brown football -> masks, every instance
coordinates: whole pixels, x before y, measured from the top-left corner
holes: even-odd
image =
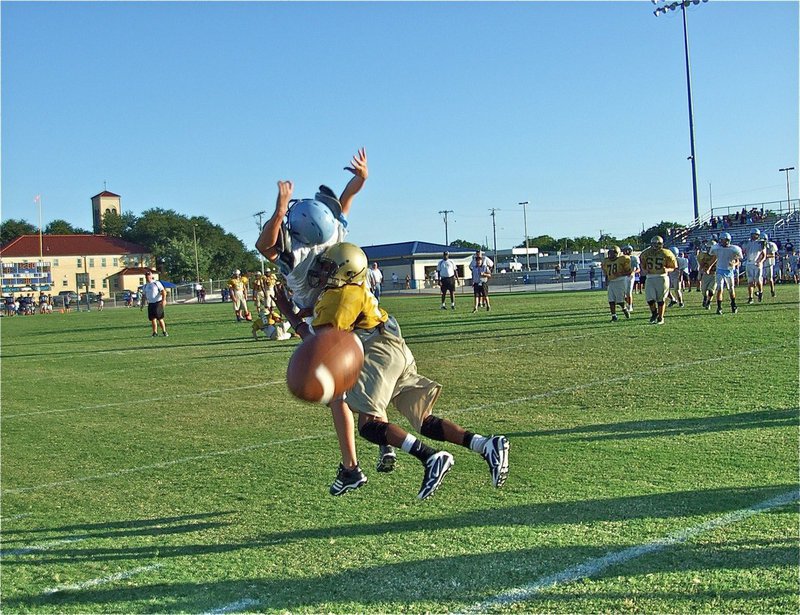
[[[364,355],[362,343],[354,333],[331,328],[327,328],[304,340],[297,346],[289,362],[287,370],[287,385],[291,393],[302,400],[326,404],[332,399],[349,390],[356,382],[363,365]]]

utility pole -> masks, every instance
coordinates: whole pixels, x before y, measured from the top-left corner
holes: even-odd
[[[445,245],[449,246],[448,229],[448,214],[455,212],[452,210],[440,210],[438,213],[443,215],[444,224],[445,228]]]
[[[498,208],[491,208],[490,210],[492,219],[493,233],[493,243],[494,261],[496,267],[497,261],[497,253],[496,230],[496,216],[495,212],[501,210]]]
[[[528,250],[529,248],[528,242],[527,221],[527,207],[529,203],[527,201],[518,203],[518,204],[523,206],[524,222],[525,243],[526,255],[526,270],[530,272],[530,263]]]
[[[263,228],[262,221],[262,217],[267,213],[264,211],[259,211],[253,215],[258,218],[257,224],[259,231],[259,237]],[[263,274],[265,273],[264,258],[259,252],[259,258],[261,265],[261,273]]]

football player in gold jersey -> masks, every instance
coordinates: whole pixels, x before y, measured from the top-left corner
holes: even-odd
[[[716,265],[717,257],[710,254],[711,244],[705,241],[702,244],[698,260],[700,283],[700,288],[703,297],[703,301],[702,305],[704,309],[710,310],[711,302],[716,290]]]
[[[498,488],[505,482],[508,471],[508,439],[504,436],[485,437],[467,430],[451,421],[432,415],[432,409],[441,391],[441,385],[417,373],[415,358],[403,339],[398,323],[381,308],[366,284],[368,265],[367,257],[357,245],[345,242],[326,248],[309,274],[309,284],[325,287],[315,305],[311,328],[292,312],[284,295],[278,291],[276,299],[280,308],[303,339],[326,326],[353,332],[360,338],[364,348],[364,364],[356,384],[346,395],[347,405],[358,413],[358,433],[367,440],[380,446],[388,444],[401,449],[415,457],[423,464],[425,475],[417,498],[426,499],[436,491],[455,461],[449,452],[436,450],[395,424],[388,422],[387,409],[390,403],[407,419],[418,433],[431,439],[461,445],[481,455],[489,465],[493,485]],[[346,482],[348,478],[345,468],[340,465],[337,481]]]
[[[238,322],[246,319],[249,314],[247,303],[248,280],[238,269],[233,272],[232,278],[228,282],[228,287],[231,293],[231,297],[233,304],[234,313]]]
[[[632,271],[630,257],[623,254],[618,246],[612,246],[608,251],[607,256],[602,263],[602,268],[607,280],[608,294],[608,299],[612,322],[619,320],[615,311],[618,304],[621,308],[626,319],[630,317],[626,301],[628,288],[629,276]]]
[[[640,255],[640,265],[642,272],[646,275],[645,288],[645,297],[651,311],[650,324],[664,324],[665,301],[669,288],[669,281],[668,274],[677,267],[677,260],[672,252],[664,248],[663,238],[655,235],[651,240],[651,246],[643,251]]]

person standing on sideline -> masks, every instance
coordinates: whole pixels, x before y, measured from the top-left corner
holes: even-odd
[[[449,291],[451,306],[451,310],[455,310],[454,294],[457,277],[457,269],[455,263],[450,259],[448,251],[445,251],[442,258],[437,265],[436,270],[438,274],[441,293],[441,309],[446,310],[445,301],[446,295]]]
[[[576,282],[577,276],[577,265],[574,261],[569,264],[569,268],[570,278],[571,282]]]
[[[590,267],[589,272],[590,289],[594,291],[595,287],[596,270],[594,262]]]
[[[474,314],[480,306],[485,305],[487,311],[491,310],[486,290],[486,282],[491,276],[490,270],[488,265],[484,264],[482,256],[476,256],[474,264],[470,266],[472,273],[472,282],[474,294],[474,307],[472,311]]]
[[[645,298],[651,310],[650,324],[664,325],[665,302],[669,289],[669,273],[677,268],[677,259],[671,251],[664,248],[664,239],[656,234],[651,240],[651,246],[643,251],[640,255],[640,266],[646,275],[645,286]]]
[[[166,292],[161,282],[153,279],[153,272],[148,270],[145,274],[146,283],[143,288],[143,296],[148,305],[148,319],[150,320],[152,328],[152,337],[157,337],[158,326],[160,326],[163,336],[168,337],[165,324],[164,308],[166,303]]]
[[[383,274],[380,270],[377,262],[373,262],[371,267],[367,273],[367,277],[368,287],[377,300],[380,301],[381,293],[381,286],[383,278]]]
[[[478,257],[482,258],[482,263],[487,267],[490,274],[493,272],[494,262],[484,251],[477,249],[469,265],[470,269],[475,265]],[[489,285],[489,281],[486,277],[483,282],[483,292],[480,307],[486,307],[488,310]]]

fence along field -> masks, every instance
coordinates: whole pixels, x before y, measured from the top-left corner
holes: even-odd
[[[430,502],[415,501],[421,475],[419,464],[403,454],[393,475],[375,473],[375,448],[359,438],[359,456],[370,481],[363,489],[338,499],[327,494],[339,458],[327,409],[294,401],[284,386],[286,364],[296,342],[253,342],[248,325],[233,322],[229,305],[168,306],[169,338],[152,338],[143,312],[123,309],[2,319],[2,600],[4,612],[471,612],[722,611],[797,612],[797,439],[798,307],[796,287],[780,287],[777,298],[720,318],[706,312],[688,295],[686,308],[669,310],[665,327],[650,327],[641,301],[630,322],[608,323],[604,292],[496,295],[490,313],[469,314],[463,300],[456,311],[440,311],[437,297],[390,297],[383,303],[398,319],[422,373],[445,384],[436,412],[485,433],[506,433],[512,443],[510,477],[502,490],[491,489],[484,461],[454,446],[455,467]]]

